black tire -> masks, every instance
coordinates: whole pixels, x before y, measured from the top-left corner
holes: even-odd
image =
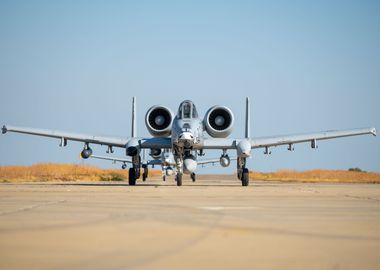
[[[191,173],[191,178],[194,183],[196,181],[196,177],[195,173]]]
[[[166,175],[163,175],[162,179],[163,177],[163,181],[166,181]]]
[[[182,186],[182,174],[181,173],[177,173],[176,178],[177,186]]]
[[[244,167],[241,179],[242,183],[242,186],[248,186],[249,184],[249,171],[246,167],[245,169]]]
[[[129,171],[129,185],[131,186],[135,186],[136,184],[136,170],[134,168],[130,168]]]
[[[148,168],[146,167],[142,168],[144,169],[143,173],[143,177],[142,175],[143,179],[141,180],[145,181],[146,181],[146,180],[148,176]]]

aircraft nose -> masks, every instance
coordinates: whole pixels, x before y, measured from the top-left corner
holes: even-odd
[[[194,138],[193,134],[190,132],[182,132],[184,133],[180,134],[179,139],[183,140],[192,141]]]
[[[178,138],[180,144],[184,144],[182,145],[186,148],[190,148],[194,143],[195,141],[194,139],[194,135],[190,132],[186,131],[182,133],[181,133]]]

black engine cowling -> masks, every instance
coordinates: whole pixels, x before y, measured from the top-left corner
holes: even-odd
[[[205,116],[204,121],[205,128],[208,134],[213,137],[218,138],[224,138],[230,135],[233,129],[234,117],[232,112],[229,108],[222,106],[214,106],[209,109]]]
[[[148,130],[152,136],[159,137],[163,137],[170,136],[171,132],[173,118],[173,114],[170,109],[164,106],[152,106],[148,111],[145,118],[145,122]]]

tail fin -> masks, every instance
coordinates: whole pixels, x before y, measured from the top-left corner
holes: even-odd
[[[245,124],[245,138],[250,138],[250,110],[249,101],[249,97],[246,97],[246,107]]]
[[[136,98],[134,95],[132,102],[132,122],[131,133],[131,137],[135,137],[137,136],[136,125]]]

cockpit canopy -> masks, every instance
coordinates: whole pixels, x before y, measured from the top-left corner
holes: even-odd
[[[195,106],[192,101],[188,100],[186,100],[182,102],[179,107],[177,117],[180,119],[187,119],[198,118],[198,114]]]

